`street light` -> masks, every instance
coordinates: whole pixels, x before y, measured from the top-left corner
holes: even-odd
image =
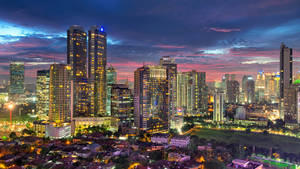
[[[14,107],[14,105],[11,101],[8,105],[8,109],[10,110],[10,125],[12,125],[12,111]]]

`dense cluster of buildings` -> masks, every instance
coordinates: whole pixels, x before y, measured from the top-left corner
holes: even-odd
[[[258,72],[256,79],[249,75],[244,75],[240,83],[237,79],[235,74],[225,74],[220,81],[212,84],[206,82],[206,73],[197,71],[179,72],[174,58],[163,56],[158,65],[144,65],[136,69],[134,73],[134,88],[130,89],[128,84],[119,84],[117,80],[117,72],[113,66],[107,66],[107,35],[102,26],[92,26],[87,33],[81,26],[71,26],[67,32],[67,64],[52,64],[48,70],[37,70],[35,99],[35,109],[33,113],[41,120],[34,123],[42,136],[50,136],[50,133],[57,133],[53,137],[58,138],[71,135],[78,129],[89,126],[85,122],[92,124],[119,124],[114,129],[120,129],[125,133],[133,130],[137,132],[144,131],[151,133],[165,133],[171,128],[182,129],[184,116],[190,116],[209,115],[214,122],[222,122],[226,120],[224,112],[231,105],[236,105],[238,112],[235,116],[245,120],[245,110],[243,106],[255,104],[271,104],[276,105],[279,113],[278,118],[282,119],[288,124],[294,126],[300,122],[299,89],[296,76],[293,76],[293,61],[292,50],[282,43],[280,53],[280,73]],[[2,102],[12,101],[17,104],[26,101],[24,86],[24,63],[18,62],[10,62],[10,83],[7,95],[0,94]],[[63,130],[72,133],[59,135]]]

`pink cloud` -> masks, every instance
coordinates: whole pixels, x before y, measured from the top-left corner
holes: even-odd
[[[240,30],[239,28],[233,28],[229,29],[221,28],[220,28],[213,27],[209,29],[216,32],[230,33],[229,32],[241,31]]]

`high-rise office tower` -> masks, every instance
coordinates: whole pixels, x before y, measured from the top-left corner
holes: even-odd
[[[128,86],[124,84],[112,84],[111,87],[111,116],[116,117],[120,119],[120,123],[122,127],[131,127],[133,126],[134,118],[134,114],[133,109],[134,111],[133,102],[133,98],[132,93]]]
[[[214,95],[214,102],[213,107],[214,111],[213,112],[213,121],[217,122],[221,122],[224,121],[224,93],[217,91]]]
[[[111,106],[112,86],[114,84],[116,84],[117,78],[117,73],[115,69],[111,66],[106,69],[106,73],[107,91],[106,108],[106,112],[107,116],[111,116]]]
[[[228,90],[229,81],[234,81],[236,76],[235,74],[224,74],[226,75],[222,77],[222,90],[224,90],[225,94],[225,99],[224,99],[227,104],[229,102],[229,98],[227,88]]]
[[[232,103],[235,104],[239,103],[239,82],[235,80],[230,80],[229,82],[228,80],[227,87],[227,94],[226,94],[228,99],[228,103]]]
[[[74,90],[73,104],[74,108],[74,115],[75,117],[84,116],[89,116],[88,111],[89,104],[88,95],[88,91],[87,70],[86,66],[87,60],[87,37],[86,33],[82,27],[80,26],[74,25],[69,28],[67,32],[67,63],[71,66],[72,74],[74,85],[73,84]]]
[[[177,102],[178,108],[183,109],[182,111],[191,114],[196,114],[207,111],[208,97],[208,95],[206,83],[206,76],[205,72],[198,72],[194,70],[189,72],[178,73],[177,80],[177,95],[178,99]]]
[[[106,116],[106,93],[107,95],[106,86],[106,59],[107,61],[106,53],[107,43],[106,34],[103,29],[103,27],[93,26],[92,26],[89,31],[89,43],[88,70],[88,74],[90,86],[90,112],[95,116]]]
[[[39,118],[43,120],[48,120],[49,106],[49,92],[50,74],[50,70],[39,70],[37,71],[36,82],[36,96],[37,100],[36,105],[36,111]]]
[[[177,85],[176,81],[177,77],[177,64],[175,63],[175,59],[168,56],[163,56],[160,60],[160,66],[164,66],[166,69],[167,77],[167,81],[168,99],[167,103],[169,106],[169,120],[174,116],[177,111],[177,89]]]
[[[289,91],[293,90],[293,86],[290,85],[292,85],[293,77],[293,54],[292,49],[287,47],[284,43],[281,43],[280,52],[280,102],[279,106],[280,112],[280,118],[281,118],[288,122],[290,117],[289,116],[290,112],[291,113],[289,110],[291,106],[291,99],[288,95]]]
[[[183,114],[187,113],[187,96],[188,98],[187,92],[188,82],[187,78],[188,78],[187,74],[183,72],[178,72],[177,75],[177,107],[178,111],[183,112]]]
[[[71,66],[63,64],[54,64],[50,66],[50,74],[49,95],[49,121],[54,122],[59,124],[60,123],[70,122],[72,117],[73,109],[73,104],[72,100],[73,94],[73,83],[72,70]]]
[[[167,131],[169,126],[168,125],[168,118],[167,89],[167,78],[166,71],[165,67],[159,66],[144,66],[137,69],[134,73],[134,101],[135,121],[135,125],[141,130],[146,130],[153,133],[161,131]]]
[[[18,102],[20,95],[24,94],[24,63],[22,62],[11,62],[10,65],[10,78],[9,95],[9,100],[16,102]]]
[[[293,73],[293,54],[292,49],[287,47],[284,43],[281,43],[280,52],[280,98],[284,98],[284,89],[289,87],[292,83]]]
[[[243,75],[242,84],[242,88],[243,98],[242,102],[245,103],[249,104],[254,102],[255,96],[255,83],[252,76],[250,75],[245,75],[244,77]]]
[[[255,87],[256,98],[257,102],[261,102],[265,100],[265,86],[266,84],[265,79],[265,75],[264,71],[259,71],[256,78]]]

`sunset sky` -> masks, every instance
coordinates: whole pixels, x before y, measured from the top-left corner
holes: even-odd
[[[102,25],[108,35],[108,63],[116,67],[119,80],[129,79],[133,81],[133,71],[144,64],[158,64],[161,56],[167,55],[175,57],[180,71],[188,71],[193,69],[207,72],[207,81],[220,80],[222,75],[226,73],[234,73],[240,75],[249,74],[254,75],[260,70],[267,72],[279,70],[279,50],[281,42],[294,49],[295,73],[300,70],[300,35],[300,0],[294,0],[167,0],[53,0],[49,1],[39,0],[2,0],[0,7],[0,79],[8,79],[9,72],[8,65],[11,60],[26,62],[26,81],[30,82],[35,78],[36,70],[47,68],[55,61],[62,63],[66,63],[66,32],[70,25],[82,25],[87,32],[91,25]]]

